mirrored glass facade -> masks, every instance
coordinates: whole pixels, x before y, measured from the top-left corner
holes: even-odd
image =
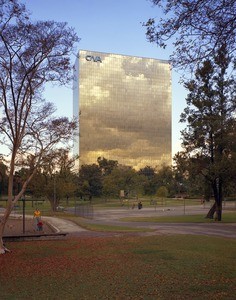
[[[81,50],[78,56],[75,67],[74,102],[74,114],[79,117],[79,136],[75,141],[75,152],[80,155],[79,165],[96,163],[98,157],[115,160],[120,164],[131,166],[138,170],[146,166],[159,167],[164,164],[171,165],[171,68],[168,61],[146,58]]]

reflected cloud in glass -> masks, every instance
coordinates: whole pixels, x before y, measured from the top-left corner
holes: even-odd
[[[81,50],[77,62],[77,90],[75,87],[74,101],[79,103],[74,105],[80,113],[79,120],[79,148],[80,164],[88,164],[95,163],[99,156],[109,159],[117,160],[121,164],[128,165],[138,169],[146,166],[159,167],[164,164],[171,165],[171,68],[169,62],[155,59],[126,56],[115,54],[104,53]],[[99,57],[100,61],[86,60],[87,56],[92,57]]]

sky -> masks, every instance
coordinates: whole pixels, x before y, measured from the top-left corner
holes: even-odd
[[[167,60],[173,49],[171,45],[165,50],[161,49],[147,41],[145,34],[145,28],[141,25],[150,18],[160,16],[160,11],[148,0],[48,0],[22,0],[21,2],[26,4],[27,9],[31,12],[31,18],[34,20],[50,20],[67,22],[69,26],[74,28],[81,40],[76,47],[76,53],[81,49],[102,52],[161,59]],[[179,83],[180,76],[174,69],[172,72],[172,156],[181,149],[180,142],[180,132],[185,126],[179,123],[180,115],[186,105],[186,91]],[[57,109],[57,114],[69,117],[73,117],[73,92],[69,87],[46,87],[44,94],[45,99],[56,104]]]

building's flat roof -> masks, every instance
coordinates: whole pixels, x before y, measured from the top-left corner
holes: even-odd
[[[136,56],[134,55],[135,56],[130,55],[115,53],[111,53],[107,52],[97,51],[85,49],[81,49],[78,51],[85,51],[89,52],[100,53],[109,55],[110,54],[124,56],[129,57],[133,57],[147,59],[151,59],[163,62],[168,63],[170,64],[170,60],[159,59],[151,57]]]

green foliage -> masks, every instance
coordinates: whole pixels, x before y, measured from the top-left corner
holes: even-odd
[[[105,159],[107,158],[102,157],[98,157],[97,161],[100,169],[101,169],[103,175],[105,176],[110,174],[115,167],[116,169],[118,165],[118,161],[110,160]]]
[[[77,187],[76,185],[77,177],[72,170],[75,158],[69,158],[69,152],[64,149],[59,149],[51,154],[50,158],[46,159],[44,162],[43,169],[39,169],[35,175],[32,179],[28,186],[27,193],[32,195],[37,198],[46,197],[50,201],[52,209],[55,210],[59,204],[60,200],[64,198],[68,198],[74,196]],[[25,169],[21,169],[19,172],[23,181],[27,177],[29,170]]]
[[[137,171],[130,167],[126,166],[118,165],[118,162],[108,160],[104,158],[98,158],[98,165],[95,164],[91,165],[83,165],[80,170],[79,179],[78,195],[84,196],[86,195],[112,197],[119,197],[121,190],[124,190],[126,197],[136,197],[142,195],[155,195],[158,188],[165,185],[169,195],[175,195],[177,190],[177,186],[173,171],[172,171],[171,167],[165,166],[158,170],[147,166],[141,170]],[[91,193],[91,189],[93,189],[92,195]]]
[[[221,220],[221,210],[223,194],[235,179],[236,173],[235,130],[236,126],[235,113],[236,83],[232,75],[229,75],[233,63],[232,58],[228,51],[227,45],[223,44],[218,50],[212,59],[204,61],[195,73],[195,79],[188,81],[185,85],[189,92],[187,99],[187,106],[181,116],[181,121],[187,123],[187,127],[182,133],[183,146],[185,150],[183,153],[178,153],[175,157],[179,170],[188,172],[189,179],[202,175],[200,182],[207,188],[210,184],[216,203],[216,208],[218,212],[218,219]]]
[[[157,187],[156,182],[156,170],[153,168],[149,166],[145,166],[147,167],[140,169],[138,173],[142,176],[143,176],[143,181],[142,183],[144,191],[144,195],[154,195],[156,192]]]
[[[141,175],[143,175],[147,177],[149,179],[153,179],[151,178],[155,177],[156,170],[153,168],[149,166],[147,166],[145,167],[140,169],[138,173]]]
[[[138,174],[135,170],[129,167],[121,166],[119,166],[119,167],[112,170],[111,174],[103,179],[104,190],[104,194],[118,197],[120,193],[120,190],[124,190],[127,197],[134,196],[138,195],[138,194],[142,193],[143,189],[142,184],[143,177],[139,175]]]
[[[164,186],[160,186],[162,187],[159,187],[156,193],[156,196],[159,197],[164,198],[168,196],[168,191],[166,187]]]
[[[77,181],[78,187],[78,191],[77,193],[82,197],[89,197],[89,200],[90,199],[95,196],[101,196],[102,192],[102,172],[98,165],[94,164],[90,165],[82,165],[79,172],[79,176]]]
[[[164,165],[159,169],[157,170],[148,166],[142,169],[138,172],[139,174],[144,176],[143,179],[144,177],[142,184],[144,188],[144,195],[155,195],[157,191],[160,187],[165,186],[167,190],[168,194],[172,196],[176,194],[177,190],[178,190],[176,182],[177,182],[177,176],[175,179],[175,174],[170,166],[166,166]]]

